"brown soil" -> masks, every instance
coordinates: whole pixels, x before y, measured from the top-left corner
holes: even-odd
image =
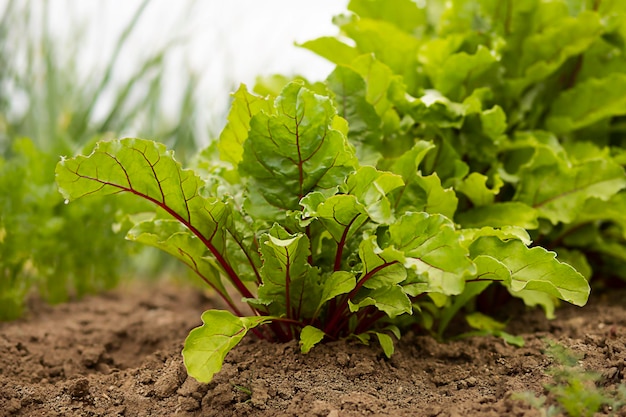
[[[55,307],[34,303],[28,318],[0,325],[0,416],[320,416],[324,417],[373,416],[541,416],[540,412],[514,397],[512,393],[530,390],[542,394],[544,384],[553,381],[545,372],[555,361],[545,354],[545,338],[552,338],[582,356],[580,366],[603,374],[600,384],[610,390],[625,380],[626,336],[625,292],[595,297],[585,310],[567,306],[558,311],[557,320],[547,321],[538,310],[525,313],[508,329],[524,336],[526,347],[516,348],[492,337],[472,338],[439,344],[429,337],[409,333],[398,343],[393,358],[387,361],[378,346],[366,346],[344,341],[317,346],[307,355],[300,354],[296,343],[272,344],[248,337],[228,355],[223,369],[210,384],[200,384],[186,376],[180,353],[185,336],[191,328],[200,324],[200,314],[213,303],[197,291],[168,284],[150,285],[142,284]],[[626,408],[612,411],[625,417]],[[601,415],[608,415],[612,410],[605,409]]]

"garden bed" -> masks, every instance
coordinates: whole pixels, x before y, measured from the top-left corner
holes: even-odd
[[[54,307],[33,300],[30,314],[22,320],[0,324],[0,415],[33,416],[246,416],[355,416],[368,415],[391,416],[539,416],[540,412],[512,394],[530,390],[543,394],[543,385],[553,380],[546,372],[555,363],[554,359],[544,353],[547,337],[584,356],[579,362],[582,367],[602,374],[601,384],[610,390],[625,380],[626,314],[624,292],[592,297],[589,307],[581,308],[565,306],[559,310],[557,319],[548,322],[537,309],[510,323],[508,330],[524,337],[526,346],[517,349],[494,337],[477,337],[440,344],[428,336],[409,333],[398,344],[394,356],[387,361],[378,345],[365,346],[352,342],[340,341],[317,346],[308,355],[302,355],[296,342],[273,344],[255,340],[251,334],[227,356],[223,369],[210,384],[200,384],[186,376],[180,352],[188,330],[200,324],[200,311],[216,306],[216,302],[199,291],[167,284],[134,284],[115,291]],[[617,415],[626,415],[624,407]]]

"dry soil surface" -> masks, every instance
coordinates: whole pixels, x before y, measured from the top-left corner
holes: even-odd
[[[600,385],[610,391],[625,382],[626,334],[626,292],[591,297],[591,304],[583,309],[567,306],[559,310],[557,319],[549,321],[538,311],[526,312],[510,321],[508,330],[524,337],[526,346],[518,349],[495,337],[476,337],[439,344],[428,336],[409,333],[397,344],[395,355],[388,361],[379,347],[343,341],[317,346],[307,355],[300,354],[296,343],[273,344],[248,337],[228,355],[223,369],[210,384],[201,384],[186,375],[180,352],[185,337],[190,329],[199,325],[201,312],[216,305],[197,290],[166,284],[136,284],[115,291],[54,307],[34,301],[27,317],[15,322],[0,324],[0,416],[319,416],[323,417],[372,416],[541,416],[540,411],[518,399],[514,393],[530,390],[545,395],[543,385],[554,381],[546,371],[555,365],[555,359],[545,354],[546,338],[557,341],[581,356],[580,367],[601,373]],[[626,407],[611,411],[606,406],[600,415],[626,415]]]

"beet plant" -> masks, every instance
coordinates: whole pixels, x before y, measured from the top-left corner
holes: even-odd
[[[200,381],[209,381],[220,368],[225,356],[250,330],[263,339],[282,341],[299,339],[304,353],[321,340],[353,336],[366,341],[374,334],[388,356],[394,349],[391,335],[400,336],[393,319],[403,315],[420,314],[416,300],[428,294],[438,300],[468,292],[477,293],[495,280],[515,292],[530,297],[536,293],[584,305],[589,291],[587,281],[570,266],[556,260],[554,254],[540,247],[528,248],[529,239],[522,228],[485,228],[460,230],[446,213],[453,213],[456,199],[452,190],[442,188],[436,175],[423,176],[418,168],[434,145],[418,140],[410,150],[389,163],[386,171],[358,163],[359,148],[347,141],[348,127],[345,119],[339,116],[331,98],[317,94],[296,82],[288,84],[274,100],[250,95],[243,86],[237,93],[220,145],[223,160],[238,168],[234,171],[217,163],[203,167],[204,176],[181,167],[164,145],[141,139],[125,139],[100,142],[91,155],[62,160],[57,167],[57,183],[67,199],[96,194],[132,193],[155,204],[158,208],[151,219],[138,222],[128,233],[128,239],[156,246],[181,259],[221,296],[231,310],[207,310],[202,316],[204,325],[190,332],[183,352],[188,372]],[[232,299],[226,283],[233,286],[243,299]]]
[[[100,142],[90,155],[63,159],[57,166],[57,184],[67,200],[95,194],[131,193],[155,204],[152,216],[139,216],[126,238],[163,249],[185,263],[223,299],[228,309],[203,312],[203,325],[189,333],[183,353],[188,372],[199,381],[210,381],[228,353],[248,332],[271,341],[299,340],[303,353],[324,340],[352,337],[366,343],[375,338],[389,357],[404,325],[415,325],[440,338],[453,317],[462,310],[473,327],[503,335],[501,327],[471,307],[479,294],[498,287],[530,306],[540,305],[551,317],[559,299],[581,306],[587,302],[594,252],[623,261],[624,161],[618,128],[623,109],[623,59],[624,11],[615,1],[590,5],[561,1],[490,2],[486,1],[427,1],[424,8],[409,0],[353,0],[348,7],[355,13],[335,19],[343,36],[322,38],[302,45],[338,64],[324,82],[292,81],[279,76],[256,86],[257,95],[242,85],[234,95],[228,123],[217,141],[199,155],[192,169],[183,169],[165,146],[148,140],[131,138]],[[596,99],[592,92],[602,91],[603,99]]]

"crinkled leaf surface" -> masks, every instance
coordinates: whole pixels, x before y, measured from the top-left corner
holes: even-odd
[[[190,170],[182,169],[180,165],[173,157],[173,153],[166,150],[165,145],[147,140],[128,138],[126,139],[99,142],[93,152],[88,156],[79,156],[63,160],[57,165],[56,176],[60,191],[66,199],[72,200],[86,195],[97,194],[110,194],[126,192],[136,195],[157,205],[183,224],[196,235],[218,260],[223,259],[224,241],[224,230],[229,217],[230,207],[215,197],[208,197],[203,194],[204,181]],[[228,268],[224,263],[220,262],[222,266]]]
[[[354,173],[348,177],[346,185],[341,187],[341,191],[356,197],[359,202],[363,204],[370,218],[376,222],[381,223],[388,223],[394,220],[393,210],[387,194],[395,189],[404,185],[402,178],[395,174],[388,172],[380,171],[371,166],[362,166]]]
[[[528,232],[523,228],[515,226],[505,226],[500,228],[484,227],[477,229],[466,228],[459,231],[462,237],[462,244],[468,247],[475,241],[482,237],[498,237],[501,241],[516,240],[520,240],[527,246],[531,244],[532,242]]]
[[[436,126],[442,128],[462,128],[467,109],[462,103],[454,102],[436,90],[432,89],[428,89],[421,92],[421,96],[415,97],[406,96],[403,91],[402,94],[395,94],[391,96],[392,101],[403,111],[411,116],[416,122]]]
[[[277,210],[299,210],[299,200],[311,191],[319,191],[327,194],[333,194],[336,188],[355,167],[356,161],[354,152],[341,132],[332,128],[333,120],[336,116],[336,111],[329,98],[318,95],[295,82],[287,85],[274,103],[275,114],[258,113],[251,120],[248,138],[244,143],[243,159],[239,166],[240,173],[249,179],[248,190],[249,194],[258,194],[261,200],[257,198],[254,204],[248,204],[247,208],[254,214],[256,202],[263,200]]]
[[[389,91],[392,86],[397,87],[401,79],[398,75],[395,75],[391,69],[372,54],[365,54],[359,56],[350,62],[350,67],[358,73],[359,73],[366,83],[366,95],[367,101],[373,105],[377,113],[381,117],[386,130],[391,129],[392,132],[399,127],[395,124],[398,117],[391,102],[388,98]]]
[[[417,175],[408,183],[402,192],[399,200],[396,201],[396,208],[399,212],[412,211],[421,211],[433,214],[441,214],[449,218],[453,218],[457,208],[458,203],[458,199],[453,189],[443,187],[440,179],[436,173],[427,176]]]
[[[329,232],[337,243],[343,243],[355,233],[369,218],[365,206],[359,202],[356,196],[347,194],[339,194],[326,198],[320,193],[311,193],[301,200],[301,204],[305,207],[306,216],[317,218]]]
[[[359,250],[359,256],[363,264],[364,269],[359,280],[359,286],[363,286],[355,298],[349,301],[350,310],[354,312],[363,307],[373,305],[391,317],[411,312],[411,302],[402,287],[397,285],[406,279],[407,273],[403,265],[404,255],[399,251],[391,247],[384,249],[379,248],[373,235],[362,241]]]
[[[605,118],[626,114],[626,73],[614,73],[604,78],[592,78],[578,84],[571,89],[565,91],[557,97],[552,106],[551,111],[546,122],[548,128],[555,133],[565,133],[582,128]]]
[[[392,285],[373,289],[362,289],[356,297],[348,302],[349,308],[351,312],[355,312],[367,306],[374,306],[391,318],[397,317],[398,315],[412,313],[412,306],[410,300],[402,287],[398,285]]]
[[[385,21],[367,18],[343,17],[334,20],[344,32],[355,41],[357,49],[362,53],[371,53],[379,60],[388,66],[397,74],[402,74],[409,91],[414,91],[417,85],[418,74],[415,70],[417,59],[417,52],[419,45],[419,40],[412,35],[400,29],[393,24]]]
[[[392,193],[392,203],[396,211],[401,213],[407,211],[424,211],[432,214],[439,213],[452,218],[457,208],[458,200],[454,191],[450,188],[445,189],[436,173],[424,177],[419,170],[419,165],[435,145],[425,141],[419,141],[409,150],[392,162],[389,168],[392,172],[400,174],[404,182],[404,186],[397,189]]]
[[[433,84],[436,89],[447,97],[460,101],[472,93],[473,89],[479,85],[480,77],[485,75],[490,69],[494,68],[498,58],[494,52],[481,45],[474,54],[469,54],[465,52],[461,52],[451,55],[438,70],[433,80]]]
[[[517,240],[503,241],[495,237],[481,237],[470,246],[470,251],[473,257],[484,255],[492,257],[508,268],[510,272],[510,282],[503,281],[504,285],[510,287],[513,292],[528,290],[539,291],[580,306],[586,304],[590,291],[588,281],[570,265],[559,262],[556,258],[556,254],[540,247],[527,248],[522,242]]]
[[[506,114],[502,108],[498,105],[496,105],[491,108],[480,112],[481,127],[485,135],[494,140],[495,140],[505,133],[507,126]]]
[[[403,253],[392,247],[382,249],[377,245],[374,235],[362,241],[359,248],[359,256],[363,264],[363,275],[366,279],[363,285],[367,288],[373,289],[390,286],[400,283],[406,279],[407,275],[405,267],[403,265],[405,258]]]
[[[261,252],[263,260],[263,266],[260,271],[263,283],[259,288],[258,293],[260,299],[270,300],[270,311],[276,315],[286,314],[287,317],[311,317],[317,308],[322,293],[317,269],[312,267],[308,262],[308,257],[310,253],[309,239],[302,233],[290,234],[277,224],[269,232],[261,237]]]
[[[202,315],[203,325],[192,330],[186,339],[182,353],[187,372],[199,382],[207,383],[211,381],[213,377],[222,367],[224,359],[229,351],[239,343],[249,330],[271,320],[271,317],[238,317],[226,311],[218,310],[207,310]]]
[[[256,114],[262,111],[266,113],[273,113],[272,102],[264,98],[249,93],[245,85],[242,84],[239,88],[233,95],[233,100],[228,117],[228,122],[220,134],[219,141],[217,146],[222,160],[232,163],[235,167],[242,160],[243,150],[243,142],[247,139],[250,126],[250,120]]]
[[[469,258],[467,249],[460,244],[460,235],[455,231],[453,223],[444,216],[436,214],[430,215],[426,213],[407,213],[389,227],[390,238],[389,242],[394,248],[403,253],[405,257],[404,264],[407,268],[411,268],[417,275],[419,282],[411,284],[410,294],[414,295],[424,292],[437,292],[450,295],[459,294],[463,291],[466,274],[474,274],[475,266]]]
[[[520,202],[503,202],[480,206],[464,211],[456,216],[454,219],[464,227],[471,228],[478,228],[488,226],[494,227],[515,226],[527,229],[538,229],[538,211],[534,208]]]
[[[512,95],[521,93],[523,89],[530,84],[545,78],[553,73],[569,58],[585,51],[593,41],[597,39],[603,32],[603,26],[598,14],[590,11],[583,11],[576,17],[567,17],[560,19],[554,24],[546,24],[541,32],[534,33],[524,39],[519,64],[520,78],[511,81]]]
[[[524,203],[538,210],[540,216],[548,219],[555,224],[560,221],[568,223],[574,220],[587,200],[591,198],[608,199],[626,186],[626,176],[622,167],[609,158],[588,160],[580,163],[572,164],[566,162],[546,147],[537,149],[534,157],[520,172],[520,182],[517,188],[515,199]]]

